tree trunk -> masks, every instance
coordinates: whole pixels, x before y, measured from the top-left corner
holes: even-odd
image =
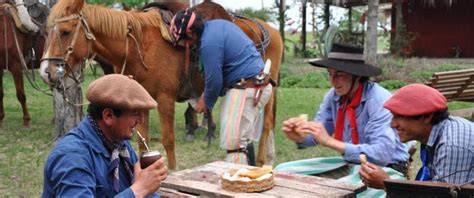
[[[395,3],[395,33],[394,37],[391,42],[391,50],[392,54],[400,55],[400,51],[402,47],[402,34],[404,27],[403,20],[402,22],[403,17],[402,10],[402,2],[401,0],[397,0],[393,3]]]
[[[284,30],[285,26],[285,17],[286,5],[286,1],[284,0],[279,0],[279,29],[283,43],[285,42],[285,32]],[[285,50],[283,50],[282,60],[281,60],[283,63],[285,55]]]
[[[324,32],[327,32],[328,28],[329,30],[330,22],[330,4],[328,4],[326,3],[324,7],[324,20],[325,28]]]
[[[368,3],[368,19],[367,30],[366,41],[367,39],[366,48],[366,62],[370,64],[376,64],[377,52],[377,26],[378,10],[379,0],[369,0]]]
[[[76,104],[82,104],[82,91],[80,86],[83,81],[83,73],[80,68],[79,71],[76,71],[75,74],[80,80],[78,84],[70,78],[65,78],[65,82],[64,82],[66,89],[60,90],[55,88],[53,92],[55,115],[54,120],[56,132],[56,138],[60,138],[71,129],[77,126],[81,120],[83,116],[83,109],[81,105],[73,105]],[[66,101],[66,97],[70,101],[68,102]]]
[[[301,37],[302,53],[302,57],[305,58],[307,54],[306,51],[306,8],[307,0],[303,0],[302,3],[302,30]]]

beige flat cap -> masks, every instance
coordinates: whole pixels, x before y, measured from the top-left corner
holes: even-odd
[[[157,104],[156,102],[149,94],[142,85],[141,85],[131,77],[123,75],[117,74],[110,74],[99,78],[91,83],[88,88],[86,95],[87,99],[92,103],[96,103],[108,107],[121,110],[140,110],[156,108]]]

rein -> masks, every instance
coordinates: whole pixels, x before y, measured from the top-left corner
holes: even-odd
[[[29,69],[27,65],[22,51],[21,51],[17,36],[16,30],[14,25],[12,23],[12,30],[15,43],[15,47],[16,47],[20,62],[20,63],[25,70],[25,75],[30,83],[34,89],[43,93],[51,96],[51,94],[45,90],[42,90],[39,86],[38,84],[34,83],[34,79],[31,79],[34,78],[34,71],[32,71],[32,78],[31,78],[29,73],[28,71]],[[33,51],[35,50],[33,49],[32,49]],[[33,69],[33,66],[32,67]]]
[[[128,26],[127,31],[128,29],[127,34],[125,46],[125,57],[123,65],[122,63],[122,67],[121,74],[123,75],[125,70],[126,64],[126,63],[128,56],[129,42],[128,37],[130,37],[134,40],[135,44],[137,47],[138,55],[139,55],[142,66],[147,70],[149,69],[147,65],[145,63],[143,59],[143,57],[141,53],[141,49],[137,39],[133,35],[131,32],[132,30],[130,26]]]

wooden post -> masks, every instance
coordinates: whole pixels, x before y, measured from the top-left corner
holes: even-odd
[[[378,10],[379,0],[369,0],[368,3],[368,14],[367,35],[366,52],[366,62],[370,64],[376,64],[377,48],[377,28]]]
[[[70,78],[65,78],[64,86],[66,87],[65,91],[56,89],[54,89],[53,93],[55,114],[54,119],[56,133],[55,134],[56,138],[60,138],[71,129],[77,126],[81,120],[83,116],[83,110],[82,106],[73,104],[83,104],[81,85],[84,77],[80,66],[77,72],[76,70],[74,75],[80,79],[80,82],[76,82]],[[65,98],[68,98],[69,102],[65,102]]]
[[[285,26],[285,17],[286,5],[286,1],[284,0],[279,0],[279,29],[281,37],[283,42],[285,42],[285,34],[284,30]],[[283,63],[285,55],[285,50],[283,50],[282,60],[281,60]]]

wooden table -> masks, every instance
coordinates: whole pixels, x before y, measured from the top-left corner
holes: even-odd
[[[201,166],[172,173],[168,177],[162,184],[160,191],[162,197],[172,196],[191,197],[195,196],[216,197],[355,197],[357,193],[364,191],[367,188],[363,185],[354,185],[335,180],[313,176],[298,175],[290,173],[280,172],[274,172],[274,178],[275,186],[269,190],[257,193],[237,193],[225,190],[220,187],[220,176],[225,172],[231,169],[238,169],[242,167],[251,167],[248,166],[218,161]]]

